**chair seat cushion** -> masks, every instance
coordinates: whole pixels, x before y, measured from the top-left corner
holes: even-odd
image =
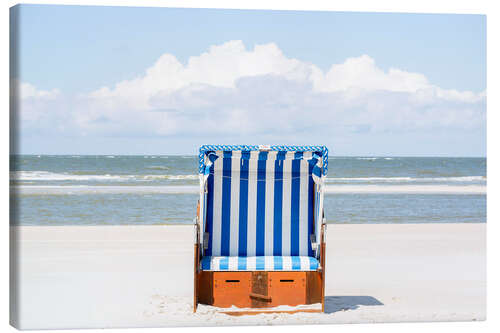
[[[314,271],[318,269],[319,265],[318,261],[315,257],[301,256],[256,256],[250,257],[228,256],[206,256],[202,258],[200,268],[205,271]]]

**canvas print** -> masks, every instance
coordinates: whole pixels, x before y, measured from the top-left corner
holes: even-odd
[[[486,319],[486,17],[482,15],[83,6],[20,4],[10,8],[10,322],[15,328],[26,329],[366,323],[440,321],[480,321]]]

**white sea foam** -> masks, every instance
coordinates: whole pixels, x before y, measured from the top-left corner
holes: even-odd
[[[159,179],[178,180],[194,180],[198,179],[198,176],[196,175],[146,175],[142,176],[139,176],[145,179]]]
[[[45,171],[15,171],[10,173],[10,179],[18,181],[96,181],[137,181],[161,179],[172,180],[192,180],[199,179],[197,175],[153,175],[112,175],[108,174],[100,175],[86,175],[66,173],[56,173]]]
[[[394,158],[390,157],[384,157],[386,158],[378,157],[359,157],[355,159],[360,160],[376,160],[380,159],[389,160],[394,160]],[[348,157],[347,159],[349,159]]]
[[[364,194],[486,194],[486,186],[480,185],[392,185],[330,185],[326,187],[326,194],[339,194],[343,193]]]
[[[387,182],[392,182],[409,181],[413,178],[409,177],[328,177],[330,178],[326,178],[326,182],[361,182],[359,181],[366,182],[372,182],[376,181]]]
[[[79,186],[72,185],[68,186],[11,186],[11,190],[13,194],[28,195],[61,195],[84,194],[191,194],[198,193],[200,187],[196,186],[91,186],[83,185]]]
[[[128,181],[175,180],[197,180],[199,175],[173,175],[169,174],[129,175],[113,175],[109,174],[97,175],[73,174],[69,173],[56,173],[45,171],[14,171],[10,173],[10,179],[18,181]],[[450,182],[448,183],[459,182],[463,183],[472,182],[486,182],[486,176],[463,176],[461,177],[330,177],[326,178],[326,183],[389,183],[393,184],[398,183],[441,183]],[[169,168],[165,166],[151,166],[147,169],[168,170]]]
[[[157,165],[153,165],[151,166],[147,166],[146,169],[159,170],[166,170],[170,169],[169,167],[160,165],[159,166]]]
[[[174,186],[172,185],[160,186],[91,186],[83,185],[79,186],[75,185],[61,186],[41,186],[37,185],[29,186],[19,185],[21,186],[11,186],[11,191],[16,194],[27,195],[58,195],[81,194],[182,194],[197,194],[199,190],[199,186]],[[326,194],[427,194],[486,194],[486,186],[478,185],[398,185],[394,186],[382,185],[331,185],[326,187]]]
[[[111,175],[107,174],[101,175],[80,175],[76,174],[56,173],[45,171],[16,171],[14,172],[10,172],[10,179],[20,181],[31,180],[54,181],[93,181],[121,180],[125,179],[124,176],[118,175]]]
[[[486,181],[486,176],[463,176],[461,177],[332,177],[326,178],[326,182],[332,183],[333,182],[386,182],[390,183],[399,182],[471,182]]]

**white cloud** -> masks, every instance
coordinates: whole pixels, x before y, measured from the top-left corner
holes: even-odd
[[[394,68],[384,71],[376,66],[374,59],[366,55],[346,59],[343,63],[333,65],[326,73],[313,64],[286,57],[275,43],[259,45],[248,51],[241,41],[232,41],[212,47],[205,53],[191,57],[184,66],[172,54],[163,54],[141,77],[116,83],[113,87],[102,87],[88,94],[84,94],[65,102],[58,90],[42,91],[29,84],[21,84],[22,112],[34,112],[32,108],[38,108],[37,116],[26,121],[38,122],[59,116],[74,133],[118,135],[177,135],[222,134],[227,135],[272,133],[277,135],[295,133],[303,135],[322,129],[327,133],[340,129],[353,132],[425,130],[453,128],[466,129],[485,127],[486,121],[486,92],[479,93],[443,89],[430,83],[424,75]],[[47,99],[61,101],[60,105],[51,104],[52,109],[47,109]]]
[[[14,79],[11,82],[11,89],[12,103],[11,108],[15,112],[11,114],[16,120],[22,132],[34,132],[39,133],[45,131],[60,132],[64,132],[67,124],[71,122],[71,115],[64,111],[65,99],[59,89],[43,90],[38,88],[32,84]]]
[[[391,68],[387,73],[375,66],[375,60],[366,55],[363,55],[355,58],[348,58],[344,63],[332,65],[329,71],[324,75],[319,74],[315,82],[315,88],[321,91],[345,91],[352,88],[362,89],[370,91],[377,90],[383,90],[399,92],[413,92],[431,87],[423,74],[406,72],[398,69]]]
[[[21,83],[14,79],[14,85],[15,85],[14,89],[18,89],[20,99],[25,100],[30,98],[39,99],[52,100],[56,98],[60,95],[60,90],[58,89],[46,90],[42,90],[38,89],[33,85],[29,83]]]
[[[113,99],[113,106],[125,105],[140,109],[149,108],[149,98],[160,92],[172,92],[193,84],[202,84],[217,87],[232,88],[238,78],[270,74],[281,75],[288,78],[305,78],[306,74],[300,72],[306,70],[304,64],[297,60],[286,58],[275,44],[258,45],[251,51],[247,51],[241,41],[231,41],[221,45],[211,46],[209,51],[198,56],[190,57],[185,67],[172,54],[164,54],[157,60],[153,66],[147,69],[145,75],[132,80],[123,81],[116,84],[113,88],[103,87],[91,93],[90,97],[98,99]]]

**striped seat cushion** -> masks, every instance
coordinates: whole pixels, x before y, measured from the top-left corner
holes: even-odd
[[[309,238],[313,234],[314,204],[314,182],[312,176],[316,161],[312,152],[300,152],[272,151],[268,152],[250,151],[217,151],[212,154],[213,160],[207,182],[206,223],[207,242],[204,256],[228,256],[236,258],[245,256],[261,258],[265,256],[278,256],[275,258],[287,258],[281,256],[301,256],[310,257],[314,255]]]
[[[248,257],[234,256],[207,256],[202,258],[200,268],[205,271],[314,271],[318,269],[319,264],[317,259],[313,257],[303,256],[252,256]]]

